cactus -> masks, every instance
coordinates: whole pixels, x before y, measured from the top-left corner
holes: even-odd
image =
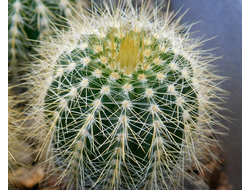
[[[59,29],[63,28],[66,29],[67,22],[66,24],[62,17],[68,18],[72,17],[72,7],[78,8],[87,6],[86,1],[74,0],[21,0],[8,0],[8,41],[9,50],[8,54],[9,64],[12,76],[14,81],[16,81],[17,75],[17,65],[30,60],[29,55],[30,53],[34,53],[33,45],[38,42],[35,40],[41,40],[44,36],[49,34],[53,34],[54,26],[55,24]]]
[[[179,25],[180,19],[175,20],[167,12],[166,17],[159,16],[159,7],[150,8],[143,4],[139,11],[130,4],[119,3],[116,7],[102,9],[94,7],[91,14],[81,14],[81,21],[71,19],[69,31],[58,33],[56,38],[51,39],[50,43],[40,44],[38,63],[32,66],[32,71],[27,78],[30,89],[27,93],[28,99],[32,96],[30,117],[36,117],[36,121],[33,126],[38,136],[41,136],[44,144],[39,154],[45,157],[50,166],[50,173],[61,171],[59,183],[66,179],[66,189],[81,189],[88,187],[95,189],[175,189],[182,187],[185,178],[190,177],[186,171],[193,162],[199,170],[203,170],[202,161],[207,158],[208,146],[216,140],[207,136],[218,134],[212,126],[219,125],[220,116],[217,111],[221,108],[219,104],[224,91],[217,86],[224,78],[216,75],[210,62],[218,58],[206,51],[202,50],[201,46],[205,42],[200,39],[193,39],[189,33],[190,25]]]

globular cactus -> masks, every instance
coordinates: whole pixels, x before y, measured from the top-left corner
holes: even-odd
[[[69,19],[72,15],[72,7],[78,8],[83,7],[87,7],[86,1],[76,0],[9,0],[8,4],[8,56],[10,69],[13,76],[13,80],[16,80],[17,76],[17,65],[30,60],[29,58],[29,54],[34,52],[33,46],[36,40],[41,40],[44,36],[49,34],[52,35],[55,29],[54,24],[60,29],[66,29],[67,24],[63,18]]]
[[[188,177],[186,170],[192,164],[196,165],[198,170],[202,170],[203,159],[207,158],[208,147],[215,139],[208,137],[217,133],[213,126],[220,125],[218,112],[220,96],[224,91],[219,88],[218,84],[224,78],[214,74],[214,69],[210,62],[217,58],[200,48],[204,41],[192,38],[189,33],[190,25],[179,25],[180,19],[174,20],[167,13],[165,17],[158,16],[159,6],[151,9],[144,5],[138,10],[132,7],[130,3],[125,4],[120,3],[116,6],[102,10],[97,7],[91,14],[81,14],[81,21],[74,20],[70,21],[70,30],[64,33],[60,33],[48,43],[42,44],[39,50],[39,63],[34,64],[27,79],[30,85],[30,91],[26,93],[33,98],[30,104],[31,111],[30,115],[37,118],[33,129],[40,133],[44,144],[40,154],[45,156],[47,161],[54,164],[54,169],[62,172],[58,184],[64,179],[67,189],[82,189],[87,186],[96,189],[177,189],[183,186],[184,178]]]

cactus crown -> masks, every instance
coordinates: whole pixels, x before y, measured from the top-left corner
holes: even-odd
[[[47,141],[53,153],[53,161],[63,172],[62,178],[66,175],[69,180],[68,187],[80,188],[84,186],[106,189],[167,189],[177,185],[181,175],[185,176],[185,167],[193,160],[197,166],[201,165],[200,159],[204,156],[202,151],[212,140],[205,135],[215,131],[210,127],[212,123],[217,124],[216,115],[217,104],[213,101],[209,101],[209,97],[216,98],[216,92],[222,91],[215,85],[215,81],[222,78],[210,72],[209,62],[215,58],[211,55],[203,57],[203,51],[198,49],[202,42],[193,40],[185,30],[189,28],[179,24],[179,20],[173,21],[169,18],[165,19],[159,16],[157,7],[151,10],[143,6],[140,11],[135,10],[129,2],[128,5],[120,4],[115,8],[102,11],[93,9],[92,15],[81,15],[82,21],[75,20],[70,23],[71,29],[66,34],[61,34],[48,45],[42,45],[40,51],[43,58],[30,78],[32,82],[32,97],[35,93],[33,112],[42,118],[36,123],[34,127],[47,125]]]

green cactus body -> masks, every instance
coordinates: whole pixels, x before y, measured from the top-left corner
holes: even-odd
[[[198,49],[202,42],[193,40],[185,30],[189,27],[179,26],[179,20],[173,21],[169,19],[165,20],[157,15],[157,7],[151,12],[144,7],[139,14],[129,3],[122,11],[120,5],[115,9],[107,9],[101,13],[93,11],[92,16],[82,15],[82,21],[71,22],[71,30],[64,34],[61,34],[48,45],[41,46],[40,56],[44,56],[31,76],[31,95],[35,97],[32,105],[34,113],[42,118],[33,127],[41,129],[46,125],[47,134],[45,142],[49,144],[48,152],[52,150],[52,157],[47,159],[53,161],[62,173],[61,178],[67,177],[67,188],[80,189],[84,187],[91,187],[96,189],[171,189],[181,186],[182,177],[186,175],[185,170],[190,162],[194,162],[197,166],[201,166],[201,159],[207,155],[201,151],[214,141],[205,135],[216,131],[211,128],[211,124],[217,124],[215,111],[218,107],[215,101],[209,101],[209,98],[216,98],[216,92],[221,91],[216,85],[215,81],[222,78],[213,74],[208,63],[215,58],[211,55],[202,56],[203,51]]]

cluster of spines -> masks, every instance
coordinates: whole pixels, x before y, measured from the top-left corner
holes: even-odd
[[[85,186],[99,187],[113,189],[125,188],[130,189],[144,188],[157,189],[170,189],[178,184],[181,176],[185,174],[185,168],[188,162],[194,161],[199,169],[201,164],[200,159],[197,155],[202,156],[197,147],[205,148],[211,141],[205,135],[214,131],[210,126],[211,122],[217,123],[212,114],[216,114],[217,105],[207,99],[208,95],[215,97],[217,91],[222,91],[213,84],[219,77],[209,72],[210,67],[209,63],[214,57],[209,54],[206,58],[202,57],[203,52],[195,49],[203,43],[189,39],[188,33],[183,32],[182,27],[177,27],[178,22],[162,21],[153,15],[158,22],[151,22],[150,13],[146,21],[141,19],[145,16],[143,10],[140,14],[128,8],[123,12],[119,9],[114,13],[103,13],[95,18],[91,17],[91,24],[71,23],[73,28],[70,34],[62,35],[55,48],[60,44],[60,48],[51,55],[46,46],[42,51],[47,60],[42,60],[36,74],[30,78],[35,81],[33,91],[38,91],[39,99],[34,100],[34,107],[42,109],[41,117],[47,118],[44,123],[37,122],[37,125],[49,125],[47,139],[54,152],[52,158],[62,171],[62,177],[67,176],[69,181],[79,188]],[[88,16],[82,15],[83,22],[89,20]],[[128,60],[133,65],[127,65]],[[135,20],[130,22],[131,17]],[[39,77],[34,77],[37,73]]]

